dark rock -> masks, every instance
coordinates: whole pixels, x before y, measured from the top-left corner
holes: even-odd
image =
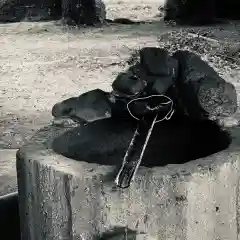
[[[147,47],[140,50],[140,78],[146,79],[148,85],[145,91],[146,91],[147,95],[156,94],[165,94],[168,90],[174,83],[174,79],[176,79],[178,72],[178,63],[176,59],[170,56],[169,52],[165,49],[152,47]]]
[[[166,1],[164,8],[164,20],[167,21],[173,20],[179,24],[200,25],[210,24],[216,22],[215,9],[216,7],[215,0],[167,0]]]
[[[43,0],[39,1],[27,0],[0,0],[0,22],[16,22],[25,20],[30,21],[55,20],[63,18],[61,23],[70,24],[77,24],[94,25],[99,23],[103,23],[106,17],[105,4],[100,0],[61,0],[49,0],[51,1]]]
[[[141,48],[139,52],[140,63],[137,62],[133,65],[124,73],[119,74],[117,78],[112,85],[113,89],[118,96],[131,98],[138,95],[144,96],[154,94],[164,94],[173,83],[173,79],[177,77],[178,69],[178,63],[176,59],[170,56],[167,50],[159,48],[151,47]]]
[[[6,239],[17,240],[21,239],[20,222],[19,212],[18,199],[18,193],[16,192],[14,193],[9,194],[2,196],[0,196],[0,211],[1,215],[0,222],[0,229],[2,236],[7,236]]]
[[[4,1],[0,1],[0,22],[7,22],[30,21],[42,21],[60,19],[61,17],[62,10],[61,9],[61,4],[59,0],[52,0],[48,1],[44,0],[36,2],[37,1],[29,0],[23,0],[19,1],[15,0],[2,0]]]
[[[171,77],[161,77],[163,78],[159,78],[155,79],[155,80],[152,86],[151,90],[152,94],[162,94],[167,93],[169,89],[173,86],[174,82],[173,78]]]
[[[148,96],[155,94],[165,94],[167,91],[174,83],[173,78],[176,78],[178,70],[177,71],[178,64],[176,59],[170,56],[167,50],[159,48],[151,47],[148,47],[140,49],[139,54],[140,62],[137,62],[133,65],[124,73],[120,73],[112,85],[113,90],[112,95],[112,102],[113,116],[120,117],[120,116],[124,118],[128,116],[129,118],[129,114],[126,106],[129,101],[134,98]],[[142,104],[138,103],[136,107],[142,110],[147,106],[139,106]],[[140,110],[135,110],[138,112]]]
[[[62,15],[63,19],[67,19],[65,23],[71,23],[90,25],[94,25],[99,23],[103,23],[105,18],[106,18],[106,12],[104,3],[100,0],[70,0],[72,1],[66,0],[62,0]]]
[[[112,87],[115,93],[115,95],[122,97],[132,98],[142,93],[147,84],[146,81],[143,80],[130,69],[128,71],[124,73],[120,73],[114,81],[112,85]]]
[[[145,78],[140,78],[139,71],[139,65],[138,63],[130,67],[125,73],[120,73],[114,81],[112,85],[113,90],[111,94],[110,100],[112,104],[112,117],[118,119],[119,117],[123,119],[127,119],[131,118],[128,112],[127,108],[127,104],[131,99],[135,98],[140,95],[144,95],[144,91],[146,86],[147,86],[147,82],[143,79]]]
[[[167,0],[164,7],[164,19],[167,21],[172,20],[180,24],[199,25],[211,24],[212,23],[221,22],[220,19],[240,19],[240,0],[194,0],[196,1],[188,0]]]
[[[156,95],[164,95],[170,98],[173,102],[176,115],[181,117],[185,115],[197,120],[209,119],[213,120],[228,117],[234,114],[237,108],[237,95],[234,86],[220,77],[217,72],[197,55],[188,51],[176,51],[171,57],[167,51],[159,48],[145,48],[140,51],[140,61],[131,66],[126,72],[119,74],[112,85],[113,90],[110,94],[97,89],[83,94],[76,98],[71,98],[63,101],[55,105],[52,110],[52,115],[57,118],[67,117],[75,120],[78,122],[91,122],[97,120],[111,117],[117,119],[133,119],[129,111],[130,110],[133,115],[142,117],[145,114],[150,114],[152,107],[148,104],[161,104],[163,96]],[[159,108],[159,112],[168,113],[169,104],[166,109]],[[154,95],[153,100],[149,102],[146,97]],[[132,100],[138,100],[131,103],[131,106],[128,103]]]
[[[140,55],[140,65],[144,70],[148,76],[157,76],[164,77],[173,76],[173,77],[176,75],[177,61],[168,54],[170,53],[166,50],[161,48],[151,47],[146,47],[141,49],[139,53]]]
[[[179,75],[177,80],[175,84],[177,88],[175,88],[177,97],[176,101],[178,101],[178,106],[181,106],[183,112],[189,116],[196,119],[201,119],[208,118],[213,119],[231,116],[233,114],[234,114],[237,108],[237,96],[235,88],[232,84],[227,82],[219,76],[217,72],[198,56],[192,52],[179,50],[172,55],[178,60],[179,64]]]
[[[129,114],[126,107],[128,102],[132,99],[138,97],[144,97],[152,95],[157,95],[166,94],[173,85],[178,72],[178,63],[176,59],[170,56],[167,50],[159,48],[153,47],[142,48],[139,52],[139,57],[140,61],[131,66],[125,73],[121,73],[113,83],[112,85],[113,89],[113,93],[114,103],[112,106],[113,110],[113,116],[121,117],[129,116]],[[144,112],[145,106],[139,102],[136,106],[136,112]]]
[[[54,105],[52,109],[52,115],[56,118],[61,118],[68,117],[77,121],[78,122],[82,123],[87,122],[91,122],[97,120],[111,117],[111,105],[108,98],[108,93],[105,92],[99,89],[95,89],[95,90],[90,91],[81,95],[78,97],[70,98]]]

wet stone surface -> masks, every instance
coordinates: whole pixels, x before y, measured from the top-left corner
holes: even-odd
[[[187,114],[188,115],[198,119],[207,117],[211,119],[223,117],[227,117],[232,115],[236,112],[237,108],[237,95],[236,90],[233,84],[227,82],[222,78],[220,77],[218,73],[198,56],[188,51],[176,51],[173,56],[178,59],[179,65],[179,74],[178,79],[176,82],[176,86],[178,98],[181,100],[181,104]]]
[[[78,97],[74,97],[63,101],[60,103],[55,104],[52,109],[52,115],[56,118],[68,117],[72,119],[82,123],[95,121],[103,118],[107,118],[111,116],[111,107],[110,102],[108,98],[109,94],[99,89],[96,89],[83,94]]]

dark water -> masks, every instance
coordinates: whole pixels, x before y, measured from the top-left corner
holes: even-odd
[[[169,164],[179,164],[207,156],[222,150],[228,147],[231,141],[230,137],[228,133],[220,129],[216,123],[211,121],[194,121],[186,118],[181,120],[176,118],[171,120],[156,124],[143,158],[142,165],[147,167],[162,166]],[[77,128],[70,131],[55,139],[52,146],[54,151],[67,157],[78,160],[106,165],[120,165],[127,149],[136,127],[136,122],[123,121],[110,119],[97,121],[81,128]]]

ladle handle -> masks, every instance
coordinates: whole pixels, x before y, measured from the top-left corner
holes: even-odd
[[[120,171],[119,171],[115,180],[116,185],[121,188],[128,188],[130,185],[140,165],[147,145],[152,132],[154,126],[156,122],[158,116],[157,114],[153,116],[152,117],[152,118],[146,121],[144,118],[140,121],[138,126],[131,141],[124,157]]]

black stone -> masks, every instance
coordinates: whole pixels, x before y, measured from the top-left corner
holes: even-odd
[[[73,119],[77,121],[78,122],[91,122],[97,120],[106,118],[111,117],[111,105],[108,98],[109,94],[99,89],[95,89],[95,90],[90,91],[83,94],[78,97],[76,97],[70,98],[54,105],[52,109],[52,114],[55,118],[59,118],[68,117]]]
[[[152,94],[160,94],[167,93],[169,89],[173,86],[174,82],[172,77],[163,77],[161,78],[155,78],[154,82],[151,89]]]
[[[141,49],[139,54],[140,56],[140,78],[147,80],[147,86],[145,90],[146,95],[159,94],[166,94],[171,87],[172,87],[174,83],[174,79],[176,79],[178,74],[178,63],[176,59],[171,56],[167,50],[161,48],[148,47]]]
[[[212,24],[213,23],[221,22],[221,19],[229,19],[240,20],[240,0],[167,0],[164,7],[163,6],[164,12],[164,21],[168,21],[172,20],[179,24],[198,25]]]
[[[140,64],[141,68],[145,71],[148,76],[155,76],[166,77],[170,76],[172,77],[176,76],[177,70],[177,63],[176,59],[172,58],[167,50],[161,48],[151,47],[144,47],[146,48],[142,48],[139,52],[140,58]]]
[[[141,95],[144,95],[147,84],[147,83],[144,78],[140,78],[140,73],[139,75],[140,67],[138,63],[135,63],[137,64],[131,66],[124,72],[119,74],[112,84],[113,91],[111,93],[111,98],[110,98],[112,105],[112,117],[118,119],[119,117],[123,119],[127,119],[131,118],[129,114],[127,109],[127,105],[130,100],[135,98]]]
[[[216,120],[231,116],[236,112],[237,106],[237,96],[235,88],[232,84],[227,82],[219,76],[217,72],[197,55],[188,51],[177,51],[171,56],[166,50],[158,48],[142,48],[139,53],[140,61],[131,66],[127,71],[119,74],[112,85],[113,90],[110,94],[97,89],[83,94],[76,98],[71,98],[55,105],[52,110],[52,115],[57,118],[65,117],[69,117],[79,122],[91,122],[97,120],[111,117],[115,119],[121,118],[123,120],[132,118],[127,109],[127,104],[134,99],[154,95],[165,95],[173,100],[175,112],[178,116],[186,115],[193,119],[200,120],[207,119]],[[142,117],[146,112],[148,101],[138,101],[131,105],[131,111],[137,115]]]
[[[216,6],[215,1],[217,0],[167,0],[164,7],[164,20],[167,21],[173,20],[179,24],[200,25],[210,24],[216,22],[215,10]]]
[[[177,76],[178,70],[178,63],[176,59],[170,56],[167,50],[159,48],[153,47],[145,47],[140,50],[138,54],[139,58],[139,62],[137,61],[134,65],[130,66],[128,70],[124,73],[120,73],[115,80],[112,85],[113,90],[112,94],[113,98],[112,112],[112,116],[117,118],[119,117],[126,118],[130,117],[126,107],[128,102],[132,99],[136,98],[140,98],[152,95],[157,95],[166,94],[169,89],[173,86],[174,80]],[[134,107],[134,111],[139,112],[144,112],[146,109],[146,103],[139,101]]]
[[[235,87],[230,83],[227,82],[219,76],[217,72],[198,56],[192,52],[179,50],[172,55],[178,60],[179,64],[179,74],[175,84],[176,86],[176,93],[178,104],[184,113],[193,118],[198,119],[210,118],[211,119],[221,118],[230,116],[235,113],[237,106],[237,96]]]
[[[61,18],[62,11],[61,8],[61,2],[58,0],[54,0],[46,1],[48,0],[36,1],[38,2],[31,0],[19,0],[21,1],[13,0],[7,0],[5,1],[0,1],[0,22],[8,22],[31,21],[39,21],[56,20]]]
[[[106,17],[106,12],[104,3],[100,0],[43,0],[39,1],[29,0],[7,0],[3,1],[0,1],[0,21],[3,22],[33,21],[56,20],[60,20],[62,17],[61,23],[72,25],[80,24],[87,25],[95,25],[101,23],[103,23]]]
[[[170,56],[167,50],[159,48],[153,47],[142,48],[139,52],[140,62],[132,66],[128,69],[126,73],[121,73],[112,84],[113,89],[118,96],[131,98],[134,96],[143,96],[155,94],[164,94],[174,83],[173,79],[177,78],[178,70],[178,63],[176,59]]]
[[[62,13],[63,21],[66,21],[66,23],[71,23],[89,25],[94,25],[99,23],[103,23],[106,16],[105,4],[100,0],[74,0],[68,1],[70,0],[62,0]]]
[[[117,95],[121,97],[127,97],[131,98],[138,95],[142,93],[145,88],[147,84],[146,81],[143,80],[138,76],[130,69],[126,72],[122,73],[120,73],[114,81],[112,85],[113,90],[115,93]]]

